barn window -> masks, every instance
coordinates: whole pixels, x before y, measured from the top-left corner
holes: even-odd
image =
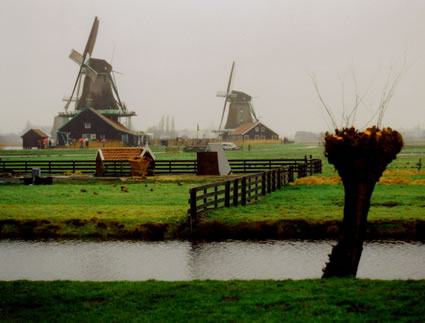
[[[85,130],[86,129],[90,129],[91,127],[91,123],[88,122],[84,123]]]
[[[255,138],[253,139],[258,140],[259,139],[259,135],[255,135]]]
[[[261,132],[265,132],[265,127],[261,127]]]
[[[275,140],[277,140],[277,138],[278,140],[277,135],[272,135],[272,139]]]
[[[245,140],[249,140],[249,135],[244,135],[243,138]]]
[[[259,132],[259,127],[257,127],[259,126],[255,127],[255,132]]]

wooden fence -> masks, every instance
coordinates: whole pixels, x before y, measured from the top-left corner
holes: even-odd
[[[211,208],[228,207],[241,205],[245,206],[247,204],[258,200],[259,197],[273,192],[294,181],[294,166],[287,166],[276,168],[262,172],[231,179],[224,181],[203,185],[189,189],[190,196],[189,203],[190,207],[188,211],[191,219],[195,219],[199,214]]]
[[[66,172],[79,172],[83,174],[95,174],[96,170],[96,160],[75,160],[71,161],[61,160],[0,160],[0,172],[10,172],[16,174],[27,174],[32,172],[32,168],[40,168],[43,174],[63,174]],[[243,160],[239,159],[229,160],[230,165],[234,173],[253,173],[289,166],[294,166],[294,170],[300,177],[320,173],[322,168],[322,164],[320,159],[315,159],[311,158],[297,159],[247,159]],[[156,160],[155,165],[155,174],[173,174],[196,173],[197,169],[197,160]],[[129,163],[126,161],[110,161],[104,162],[105,170],[105,176],[130,176],[131,170]]]
[[[96,171],[96,162],[92,160],[79,160],[75,161],[69,160],[32,160],[28,161],[22,160],[10,160],[6,161],[0,160],[0,172],[10,172],[16,174],[25,174],[32,173],[32,168],[40,168],[42,174],[63,174],[67,172],[73,172],[71,173],[80,172],[86,174],[94,174]]]

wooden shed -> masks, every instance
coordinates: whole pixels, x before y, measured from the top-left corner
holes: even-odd
[[[153,153],[148,146],[141,148],[103,148],[98,150],[96,158],[96,172],[95,176],[104,176],[107,171],[108,162],[115,163],[114,167],[116,168],[116,163],[120,163],[121,167],[124,163],[127,167],[129,164],[129,160],[135,158],[139,157],[143,157],[149,159],[150,163],[148,169],[148,174],[153,174],[155,166],[155,157]]]
[[[44,139],[48,139],[48,135],[39,129],[30,129],[20,137],[23,139],[23,148],[26,149],[32,149],[33,147],[40,148],[43,146],[43,141]]]

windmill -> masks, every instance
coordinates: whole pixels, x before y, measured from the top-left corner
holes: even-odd
[[[127,122],[130,123],[130,117],[136,114],[133,112],[128,112],[125,104],[121,101],[116,84],[113,67],[105,59],[91,58],[96,39],[99,25],[99,21],[96,16],[85,48],[83,54],[81,54],[73,48],[68,58],[78,64],[79,69],[75,83],[70,97],[63,98],[66,102],[65,107],[65,113],[67,113],[71,102],[75,101],[75,108],[76,112],[86,107],[91,107],[97,110],[109,118],[115,121],[119,121],[118,118],[125,117],[129,118]],[[80,87],[84,76],[84,79],[82,92],[80,97]]]
[[[228,133],[237,128],[241,125],[245,123],[250,123],[257,122],[258,120],[253,107],[252,102],[252,97],[244,92],[232,90],[232,84],[234,73],[235,62],[233,62],[228,82],[226,91],[217,91],[217,97],[224,97],[225,99],[219,128],[217,132],[222,135]],[[227,105],[229,106],[228,110],[227,119],[222,131],[223,120],[225,115]]]
[[[115,72],[110,64],[104,59],[93,58],[92,55],[96,40],[99,27],[99,19],[95,17],[86,45],[82,54],[72,48],[69,58],[79,66],[78,73],[70,96],[63,99],[66,103],[64,107],[65,112],[60,112],[55,118],[51,133],[52,138],[57,138],[58,130],[82,110],[87,107],[93,108],[106,117],[116,122],[120,122],[122,118],[127,118],[127,126],[131,124],[131,117],[137,114],[132,111],[128,111],[125,103],[121,101],[117,88],[115,78]],[[75,102],[74,111],[70,111],[71,102]]]

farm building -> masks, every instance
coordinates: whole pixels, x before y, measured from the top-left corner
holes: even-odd
[[[79,112],[71,119],[58,129],[57,144],[62,145],[77,141],[81,138],[86,139],[86,137],[89,141],[96,140],[100,140],[105,139],[109,141],[120,141],[123,145],[130,146],[138,146],[142,144],[143,135],[137,132],[130,130],[120,123],[112,120],[93,108],[86,107]]]
[[[108,171],[108,166],[116,170],[117,165],[112,162],[119,162],[118,167],[123,168],[123,164],[129,163],[132,159],[143,158],[150,162],[148,163],[149,167],[148,170],[152,175],[155,167],[155,156],[148,146],[141,148],[107,148],[99,149],[97,153],[96,160],[96,176],[104,176]]]
[[[260,122],[258,120],[257,122],[245,123],[241,125],[230,133],[226,138],[228,140],[276,140],[279,138],[278,134]]]
[[[26,149],[30,149],[34,147],[41,148],[43,144],[43,140],[48,140],[48,135],[39,129],[30,129],[20,137],[23,139],[23,148]]]

